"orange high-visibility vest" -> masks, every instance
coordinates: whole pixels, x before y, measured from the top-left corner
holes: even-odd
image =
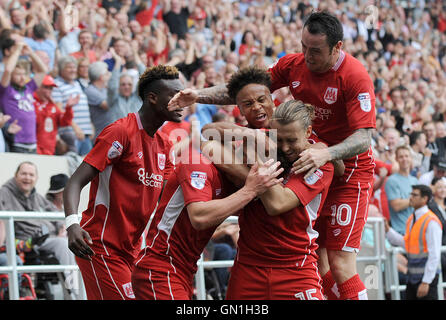
[[[428,257],[428,252],[426,240],[426,230],[428,225],[432,220],[438,223],[441,229],[442,228],[442,224],[436,215],[430,210],[429,210],[413,223],[413,214],[408,219],[406,225],[406,232],[404,237],[405,247],[408,257],[408,269],[409,281],[412,283],[416,283],[422,279],[426,262]]]

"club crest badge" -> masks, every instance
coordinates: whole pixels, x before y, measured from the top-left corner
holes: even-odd
[[[327,88],[324,95],[324,101],[328,104],[332,104],[336,102],[337,101],[337,97],[338,89],[336,88],[331,87],[327,87]]]
[[[166,155],[164,154],[158,153],[158,166],[160,170],[164,170],[166,162]]]

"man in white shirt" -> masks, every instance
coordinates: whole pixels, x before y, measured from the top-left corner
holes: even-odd
[[[406,300],[438,300],[438,293],[437,288],[440,269],[440,258],[442,238],[442,224],[435,214],[428,208],[427,204],[432,197],[432,192],[429,186],[423,185],[413,185],[409,200],[410,206],[414,208],[414,211],[407,221],[406,228],[406,232],[404,237],[386,224],[386,236],[391,244],[404,247],[408,256],[408,280],[406,288]]]
[[[432,161],[433,165],[433,169],[430,171],[425,173],[420,176],[419,181],[420,183],[425,185],[430,186],[433,179],[436,178],[441,178],[446,176],[446,159],[435,159]]]

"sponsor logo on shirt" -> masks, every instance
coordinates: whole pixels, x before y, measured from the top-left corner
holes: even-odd
[[[331,87],[327,87],[327,88],[324,95],[324,99],[327,104],[332,104],[336,102],[337,101],[337,97],[338,89],[336,88]]]
[[[196,188],[196,189],[200,190],[204,188],[207,177],[207,175],[205,172],[193,171],[191,174],[191,183],[192,187]]]
[[[293,81],[292,84],[292,88],[296,88],[300,85],[300,81]]]
[[[132,286],[131,282],[129,282],[124,284],[123,283],[122,287],[125,294],[128,298],[135,299],[135,297]]]
[[[318,107],[315,106],[315,117],[320,119],[323,120],[328,120],[332,114],[332,110],[327,108],[328,109],[324,108]]]
[[[361,109],[365,112],[367,112],[371,111],[372,106],[371,103],[370,95],[367,91],[366,93],[360,93],[358,96],[358,101],[359,99]]]
[[[317,169],[313,174],[306,178],[305,177],[305,181],[308,185],[312,185],[316,183],[319,179],[323,177],[323,172],[319,169]]]
[[[139,177],[139,179],[145,186],[150,187],[158,188],[162,188],[163,178],[163,176],[158,174],[150,173],[145,171],[145,168],[139,168],[137,172]]]
[[[109,159],[113,159],[121,155],[123,150],[123,146],[117,141],[114,141],[112,144],[112,145],[108,151],[107,156]]]
[[[158,166],[160,170],[164,170],[166,161],[166,155],[164,154],[158,153]]]
[[[338,228],[338,229],[333,230],[333,235],[336,237],[340,235],[341,231],[342,230]]]

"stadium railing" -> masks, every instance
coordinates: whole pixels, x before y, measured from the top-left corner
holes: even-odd
[[[14,221],[20,221],[41,219],[53,221],[64,220],[65,216],[63,212],[33,212],[11,211],[0,211],[0,219],[5,220],[6,238],[6,250],[8,262],[8,266],[0,266],[0,274],[8,274],[9,296],[9,300],[19,300],[19,294],[18,273],[48,273],[55,272],[73,271],[73,278],[68,282],[61,284],[71,287],[67,288],[75,291],[79,290],[78,294],[79,300],[85,300],[86,296],[81,275],[77,265],[29,265],[17,266],[14,225]]]
[[[372,266],[379,272],[373,272],[369,274],[360,274],[369,292],[374,289],[377,290],[376,295],[376,300],[382,300],[386,299],[386,294],[391,296],[392,300],[401,300],[401,291],[405,290],[405,285],[400,285],[398,279],[397,260],[396,253],[404,253],[404,249],[397,247],[386,247],[385,239],[384,222],[383,218],[375,218],[369,217],[366,224],[366,228],[371,228],[373,232],[374,242],[372,254],[360,254],[357,258],[358,265],[362,263],[367,267]],[[21,221],[33,219],[42,219],[54,221],[63,220],[65,217],[63,212],[32,212],[10,211],[0,211],[0,219],[5,220],[6,232],[6,249],[8,260],[8,266],[0,266],[0,274],[9,274],[9,298],[12,300],[19,300],[19,294],[18,273],[46,273],[55,272],[74,271],[77,275],[75,278],[74,290],[79,290],[78,298],[82,300],[86,299],[85,291],[82,279],[77,265],[30,265],[18,266],[15,257],[16,253],[14,231],[14,221]],[[203,261],[203,255],[197,263],[198,268],[195,278],[196,291],[198,300],[207,300],[205,280],[205,270],[209,269],[227,267],[233,266],[234,260],[214,261]],[[441,271],[438,288],[439,299],[444,300],[443,288],[446,288],[446,283],[443,281]],[[234,216],[229,218],[225,221],[236,223],[239,219]],[[441,251],[446,253],[446,246],[442,246]],[[358,272],[365,271],[358,268]]]

